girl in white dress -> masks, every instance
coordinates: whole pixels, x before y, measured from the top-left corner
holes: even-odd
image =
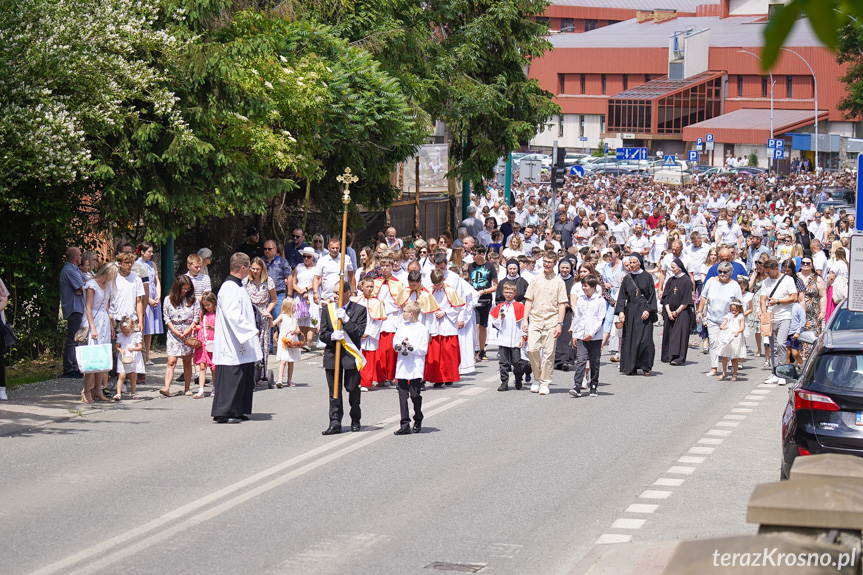
[[[303,333],[305,340],[304,349],[309,350],[309,345],[314,334],[317,330],[320,319],[320,296],[313,288],[316,264],[315,251],[308,247],[300,251],[304,262],[293,268],[293,281],[294,301],[296,308],[296,317],[300,329]]]
[[[108,307],[111,298],[112,290],[119,268],[112,262],[107,262],[99,270],[84,286],[86,295],[85,314],[89,328],[87,345],[109,344],[113,335],[112,322],[108,314]],[[84,375],[84,388],[82,392],[82,403],[94,404],[94,397],[100,401],[110,401],[103,393],[103,387],[107,387],[108,373],[89,373]]]
[[[117,401],[121,400],[126,377],[129,373],[131,399],[140,399],[136,393],[137,373],[145,373],[145,364],[142,352],[143,346],[143,337],[137,328],[136,322],[130,318],[124,316],[120,321],[115,346],[117,353],[116,369],[118,374],[117,391],[112,400]]]
[[[719,342],[726,342],[720,352],[723,372],[719,379],[721,381],[726,379],[728,359],[731,359],[733,371],[731,381],[737,381],[737,376],[739,360],[746,358],[746,343],[743,335],[746,325],[742,301],[734,298],[729,305],[730,311],[725,317],[720,327],[722,331]]]
[[[295,314],[295,305],[293,299],[285,299],[282,304],[280,315],[273,322],[273,326],[279,326],[277,341],[278,345],[276,359],[279,363],[277,385],[278,389],[284,387],[283,378],[285,368],[287,363],[287,387],[295,387],[292,377],[294,364],[300,361],[300,349],[288,347],[285,342],[292,341],[297,341],[297,336],[301,333]]]

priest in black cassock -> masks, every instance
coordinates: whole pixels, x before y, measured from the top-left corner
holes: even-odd
[[[674,366],[685,365],[690,333],[690,325],[693,318],[693,284],[683,262],[678,258],[674,258],[671,267],[672,277],[666,281],[665,287],[660,302],[663,309],[664,322],[661,355],[661,361]]]
[[[655,353],[655,346],[653,340],[653,325],[657,319],[657,299],[653,276],[642,269],[642,254],[629,255],[630,273],[622,281],[615,311],[619,321],[623,322],[620,351],[620,372],[627,375],[635,375],[640,368],[646,377],[651,374]]]

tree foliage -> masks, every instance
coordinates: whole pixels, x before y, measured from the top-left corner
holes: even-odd
[[[848,24],[859,28],[863,23],[863,0],[790,0],[786,5],[776,5],[774,14],[764,31],[765,45],[762,54],[762,65],[765,71],[772,67],[778,58],[781,49],[796,22],[802,17],[807,18],[818,38],[826,47],[835,52],[839,49],[841,32]]]
[[[846,93],[837,105],[838,109],[844,111],[847,117],[859,117],[863,112],[863,31],[857,26],[848,25],[842,31],[840,38],[837,59],[840,64],[847,64],[846,73],[839,78],[845,85]]]

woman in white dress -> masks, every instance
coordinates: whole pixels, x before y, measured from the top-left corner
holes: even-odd
[[[300,252],[304,262],[293,269],[293,285],[295,308],[295,315],[300,330],[303,334],[305,343],[302,348],[309,352],[309,345],[315,333],[317,333],[320,319],[320,293],[313,291],[316,263],[315,252],[313,248],[306,247]]]
[[[84,285],[86,297],[85,313],[89,328],[89,333],[87,345],[97,345],[110,344],[113,334],[113,323],[108,314],[108,307],[111,297],[112,287],[120,269],[112,262],[108,262],[101,267],[92,279],[88,280]],[[108,378],[108,373],[84,374],[84,388],[81,395],[82,403],[94,404],[94,397],[100,401],[110,401],[103,393],[103,388],[107,386]]]
[[[201,317],[200,304],[195,296],[193,284],[189,276],[184,274],[176,277],[169,294],[163,301],[163,320],[167,329],[166,346],[167,362],[164,381],[164,388],[159,390],[160,394],[170,397],[170,388],[178,358],[182,358],[184,382],[184,393],[189,396],[193,395],[190,389],[192,371],[193,349],[185,344],[185,338],[193,337],[197,329]]]

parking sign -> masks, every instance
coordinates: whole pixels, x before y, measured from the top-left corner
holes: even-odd
[[[688,161],[693,162],[698,162],[699,152],[694,150],[690,150],[688,153]]]
[[[714,134],[707,134],[706,137],[706,142],[711,143],[715,142],[714,141]]]

